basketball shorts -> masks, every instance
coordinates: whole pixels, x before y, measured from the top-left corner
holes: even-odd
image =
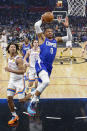
[[[48,73],[49,77],[50,77],[52,69],[52,66],[48,66],[48,64],[44,64],[41,60],[40,62],[36,61],[35,67],[37,74],[41,71],[44,70]]]
[[[67,41],[66,44],[67,49],[68,47],[72,47],[72,42],[71,41]]]
[[[18,95],[18,99],[21,99],[25,97],[25,84],[23,79],[16,80],[10,79],[8,85],[7,92],[7,96],[13,96]]]

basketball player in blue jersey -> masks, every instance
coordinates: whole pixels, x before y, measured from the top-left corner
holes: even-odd
[[[29,42],[28,38],[25,38],[25,42],[21,47],[21,51],[23,58],[23,60],[25,56],[27,51],[31,48],[31,46]],[[27,80],[28,78],[26,76],[26,72],[24,75],[24,79]],[[27,58],[26,61],[29,62],[29,58]]]
[[[25,56],[27,51],[31,48],[28,38],[24,38],[26,39],[23,41],[25,41],[23,45],[21,47],[21,52],[24,59]],[[29,59],[27,57],[26,61],[29,62]]]
[[[45,29],[44,34],[41,29],[41,25],[43,22],[43,15],[40,21],[39,19],[39,21],[35,23],[35,28],[37,36],[38,34],[38,39],[40,47],[40,53],[39,58],[36,62],[35,69],[36,67],[36,71],[40,80],[37,88],[36,89],[35,93],[27,109],[28,113],[32,116],[37,112],[34,109],[35,104],[37,100],[40,95],[48,85],[49,83],[49,78],[51,74],[52,70],[52,65],[54,61],[56,55],[57,49],[57,42],[61,42],[64,41],[62,42],[70,41],[72,40],[72,36],[69,26],[68,18],[67,16],[64,23],[63,21],[63,23],[66,28],[67,32],[67,36],[62,37],[58,37],[54,38],[53,35],[53,29],[49,28]]]

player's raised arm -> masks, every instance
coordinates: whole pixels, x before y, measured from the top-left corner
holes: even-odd
[[[62,37],[58,37],[54,38],[59,42],[61,42],[64,41],[62,42],[72,41],[72,35],[71,31],[69,27],[69,21],[67,16],[65,19],[65,22],[62,22],[63,24],[66,28],[67,32],[67,36]],[[62,19],[58,18],[58,21],[61,22],[61,20]]]
[[[41,16],[41,19],[35,23],[35,30],[38,37],[39,44],[42,44],[44,42],[45,38],[45,37],[41,28],[42,23],[43,19]]]

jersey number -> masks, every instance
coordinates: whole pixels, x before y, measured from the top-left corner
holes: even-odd
[[[53,48],[50,48],[50,53],[53,54]]]

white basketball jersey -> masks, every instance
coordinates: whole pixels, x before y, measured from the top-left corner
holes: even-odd
[[[30,67],[35,68],[35,64],[39,57],[39,46],[37,50],[31,49],[30,50],[29,63],[30,61]]]
[[[19,56],[18,55],[13,58],[8,58],[8,67],[9,67],[14,70],[18,70],[18,67],[16,63],[16,60]],[[19,75],[15,73],[11,73],[10,71],[10,79],[17,80],[24,78],[23,77],[23,75]]]

